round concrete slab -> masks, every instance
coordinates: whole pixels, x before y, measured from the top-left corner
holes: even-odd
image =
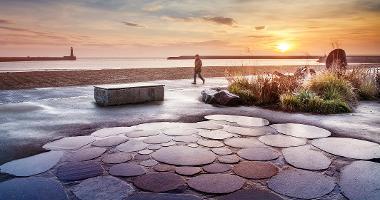
[[[217,199],[220,200],[255,200],[253,199],[262,200],[283,200],[282,198],[275,194],[269,191],[265,190],[251,189],[247,189],[249,190],[240,190],[230,194],[223,196]]]
[[[157,192],[165,192],[172,191],[185,186],[185,180],[180,176],[173,173],[167,172],[162,172],[160,173],[152,173],[137,177],[134,181],[134,185],[139,188],[146,191]]]
[[[221,148],[213,148],[211,149],[215,154],[220,155],[228,155],[233,153],[229,148],[223,147],[219,147]]]
[[[128,139],[127,137],[123,136],[112,136],[103,139],[97,140],[92,143],[92,146],[103,147],[109,147],[118,145],[127,141]]]
[[[256,136],[260,136],[273,133],[277,132],[272,128],[268,126],[258,127],[253,127],[249,128],[233,126],[224,126],[224,128],[223,130],[228,132],[244,136],[251,136],[255,137]]]
[[[239,190],[244,185],[245,181],[244,179],[238,176],[226,174],[203,174],[205,175],[200,175],[190,179],[188,182],[189,187],[193,189],[201,192],[218,194],[229,193]]]
[[[100,156],[107,150],[106,148],[96,147],[89,147],[91,148],[82,149],[75,152],[71,154],[69,160],[72,161],[82,161],[91,160]]]
[[[230,164],[237,163],[240,161],[240,157],[239,157],[236,155],[227,155],[223,156],[219,156],[218,158],[218,161],[222,163],[226,163]]]
[[[183,136],[192,135],[198,133],[198,130],[194,128],[189,128],[185,129],[181,128],[174,128],[170,129],[163,130],[164,134],[171,136]]]
[[[68,198],[61,184],[53,179],[44,178],[40,177],[31,177],[27,178],[17,178],[9,180],[4,182],[0,182],[0,199],[5,200],[11,199],[14,200],[53,200],[51,199],[58,200],[67,200]]]
[[[203,122],[198,122],[193,125],[194,127],[195,128],[209,130],[214,130],[223,129],[223,125],[218,124],[214,122],[208,121],[201,121]]]
[[[283,124],[274,124],[270,126],[274,128],[278,131],[283,134],[296,137],[307,138],[311,139],[329,137],[331,134],[331,132],[325,129],[314,126],[302,124],[290,123],[287,123]]]
[[[145,149],[146,150],[142,150],[138,152],[138,154],[143,155],[148,155],[154,152],[153,150]]]
[[[171,171],[175,169],[175,166],[163,164],[158,164],[157,166],[156,164],[153,168],[155,171],[160,172],[166,172]]]
[[[192,135],[188,135],[184,136],[178,136],[173,138],[174,141],[181,142],[189,143],[193,143],[198,141],[198,138]]]
[[[125,134],[127,137],[132,138],[138,138],[142,137],[153,136],[161,134],[161,131],[159,130],[134,130],[136,131],[132,131]]]
[[[133,158],[129,153],[121,152],[117,152],[119,153],[114,153],[105,155],[102,159],[102,160],[104,163],[113,164],[123,163],[129,161]]]
[[[356,161],[346,166],[342,169],[340,177],[339,185],[344,194],[348,199],[353,200],[378,200],[380,197],[380,190],[379,192],[380,184],[380,163],[378,163],[367,161]]]
[[[59,151],[52,151],[43,153],[33,156],[29,157],[12,161],[11,161],[0,166],[0,172],[10,174],[16,176],[30,176],[42,173],[47,171],[53,167],[59,162],[63,155],[63,152]]]
[[[118,176],[129,177],[142,175],[146,173],[146,172],[145,168],[141,166],[136,164],[123,163],[121,164],[114,165],[109,169],[109,173],[114,176]]]
[[[157,150],[161,148],[162,148],[162,146],[158,144],[152,144],[154,145],[149,145],[147,148],[150,150]]]
[[[205,138],[210,139],[218,140],[222,140],[233,137],[234,135],[228,132],[221,130],[215,130],[211,131],[201,131],[197,134]]]
[[[165,143],[161,143],[161,146],[165,147],[172,146],[176,144],[176,142],[172,141]]]
[[[280,156],[280,152],[278,152],[278,151],[268,147],[254,147],[252,148],[242,149],[237,152],[238,155],[242,158],[247,160],[258,161],[267,161],[276,159]]]
[[[291,165],[298,168],[310,170],[321,170],[326,169],[330,166],[331,162],[331,160],[326,156],[318,150],[314,149],[309,145],[305,145],[307,146],[292,147],[288,148],[282,150],[282,152],[286,161],[287,162]]]
[[[176,173],[182,175],[188,176],[192,176],[201,172],[202,170],[202,168],[198,167],[176,167],[175,170]]]
[[[145,160],[140,162],[140,165],[148,167],[151,167],[156,165],[159,163],[157,161],[152,159],[147,159],[149,160]]]
[[[116,149],[118,149],[120,151],[130,153],[128,152],[132,152],[139,151],[144,149],[149,145],[141,141],[137,140],[130,140],[126,142],[117,146]]]
[[[225,140],[224,143],[229,146],[237,148],[243,148],[260,147],[267,147],[263,143],[256,139],[256,138],[251,137],[249,138],[230,138]]]
[[[344,157],[358,159],[367,160],[375,158],[380,158],[380,145],[376,143],[350,138],[344,138],[331,137],[327,138],[317,139],[311,142],[312,145],[328,153]]]
[[[319,173],[302,170],[297,169],[295,170],[286,170],[282,171],[275,176],[270,179],[268,183],[269,188],[277,193],[291,197],[305,199],[312,199],[316,198],[321,197],[329,193],[334,189],[335,185],[334,179]]]
[[[236,123],[239,125],[244,126],[248,126],[252,127],[257,126],[265,126],[269,124],[269,121],[265,119],[261,118],[249,117],[245,116],[231,115],[209,115],[204,117],[209,120],[226,121],[234,123]]]
[[[107,137],[114,136],[126,133],[134,130],[134,128],[128,127],[115,127],[111,128],[104,128],[96,131],[91,134],[91,136],[104,138]]]
[[[225,164],[215,163],[210,164],[205,166],[203,166],[203,170],[208,173],[222,173],[228,171],[232,169],[231,165]]]
[[[146,155],[136,154],[134,157],[135,160],[141,160],[139,161],[143,160],[146,160],[151,159],[150,155]]]
[[[202,200],[203,198],[194,195],[188,194],[181,194],[163,193],[152,193],[144,192],[140,192],[138,193],[133,194],[127,198],[129,199],[127,200]]]
[[[95,137],[91,136],[78,136],[74,137],[68,137],[48,143],[43,146],[44,149],[53,150],[76,150],[95,141]]]
[[[158,144],[170,142],[172,139],[173,138],[166,135],[162,134],[159,135],[154,136],[150,136],[143,140],[143,142],[150,144]]]
[[[91,161],[87,161],[83,162],[70,162],[58,167],[56,173],[56,175],[60,181],[74,181],[81,180],[98,176],[103,175],[104,170],[103,169],[101,165],[97,162]]]
[[[199,139],[197,142],[197,144],[207,147],[214,148],[225,146],[223,145],[225,144],[219,141],[213,140],[209,140]]]
[[[132,186],[126,182],[114,177],[110,176],[100,176],[98,177],[90,178],[83,181],[79,184],[74,186],[72,190],[74,194],[78,199],[83,200],[93,200],[116,199],[125,199],[135,191]]]
[[[277,174],[279,170],[275,165],[269,162],[249,161],[250,162],[245,161],[235,165],[233,169],[234,173],[242,177],[250,179],[264,179],[269,178]]]
[[[282,135],[279,134],[275,135],[266,135],[259,137],[259,140],[263,143],[267,145],[275,147],[279,147],[284,148],[284,147],[301,146],[306,144],[307,142],[307,140],[303,138],[298,138],[290,136]]]
[[[193,148],[185,146],[172,146],[170,147],[165,147],[158,150],[152,154],[152,156],[155,160],[168,164],[184,166],[191,166],[202,165],[211,163],[216,159],[216,155],[210,151],[202,148]]]

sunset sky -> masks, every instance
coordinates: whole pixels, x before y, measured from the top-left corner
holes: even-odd
[[[70,46],[75,48],[78,57],[156,57],[199,54],[210,55],[322,55],[328,52],[332,47],[331,43],[336,43],[350,54],[365,54],[380,55],[380,0],[320,0],[316,1],[298,0],[185,0],[178,1],[167,0],[0,0],[0,56],[59,56],[67,54]]]

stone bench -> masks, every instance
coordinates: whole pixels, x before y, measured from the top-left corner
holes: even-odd
[[[111,106],[116,105],[131,104],[147,102],[152,101],[164,101],[164,85],[157,84],[137,83],[133,83],[131,84],[105,85],[99,86],[94,86],[94,97],[97,104],[103,106]]]

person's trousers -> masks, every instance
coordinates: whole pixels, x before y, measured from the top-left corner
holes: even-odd
[[[205,81],[206,80],[202,77],[201,72],[194,72],[194,83],[196,83],[196,79],[197,75],[204,83]]]

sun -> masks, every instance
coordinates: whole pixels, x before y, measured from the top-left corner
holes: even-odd
[[[277,49],[278,50],[283,53],[288,51],[291,47],[291,45],[289,43],[285,42],[280,42],[282,43],[278,43],[276,47]]]

